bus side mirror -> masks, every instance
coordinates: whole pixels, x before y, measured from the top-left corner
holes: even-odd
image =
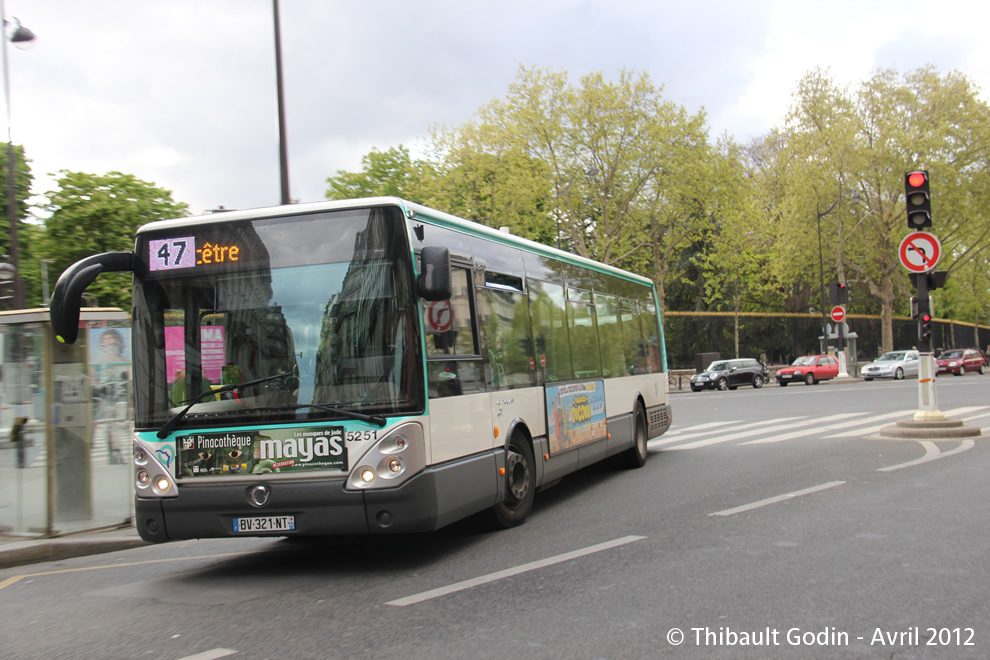
[[[452,294],[452,278],[449,251],[446,247],[428,246],[421,250],[421,271],[417,281],[417,287],[418,293],[423,299],[431,301],[449,300]]]
[[[85,258],[77,262],[64,271],[56,283],[50,303],[50,318],[56,339],[61,343],[72,344],[76,341],[78,332],[82,295],[87,287],[94,281],[101,272],[116,272],[133,271],[133,252],[109,252]]]

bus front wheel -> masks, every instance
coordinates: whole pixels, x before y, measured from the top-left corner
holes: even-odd
[[[496,525],[502,528],[508,528],[518,526],[524,522],[531,510],[535,494],[535,461],[532,449],[527,439],[521,433],[515,433],[510,441],[506,454],[505,493],[504,500],[493,507],[492,516]]]

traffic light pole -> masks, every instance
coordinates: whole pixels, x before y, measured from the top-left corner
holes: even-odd
[[[916,170],[904,174],[907,227],[913,231],[901,246],[904,251],[900,256],[903,264],[911,270],[910,264],[921,267],[912,273],[917,292],[917,305],[912,304],[912,314],[917,313],[919,363],[918,376],[918,410],[913,417],[916,422],[940,422],[946,419],[939,410],[935,382],[937,372],[932,349],[931,310],[929,290],[941,286],[935,273],[931,270],[936,264],[941,251],[939,241],[931,234],[927,233],[932,225],[932,211],[929,173],[925,170]],[[922,261],[918,262],[908,258],[909,250],[913,250],[915,255],[921,253]]]
[[[918,303],[918,337],[919,363],[918,386],[918,410],[914,416],[914,421],[941,421],[945,419],[944,415],[939,411],[936,386],[937,371],[934,356],[932,352],[931,323],[931,312],[929,288],[929,272],[920,273],[915,277]]]
[[[833,306],[833,314],[836,308],[842,308],[842,319],[836,322],[837,356],[839,364],[839,372],[838,377],[843,378],[849,377],[845,349],[846,329],[847,325],[846,318],[846,307],[849,302],[849,286],[847,282],[830,282],[829,289],[830,301]]]

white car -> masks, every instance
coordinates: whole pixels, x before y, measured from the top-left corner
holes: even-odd
[[[890,351],[882,355],[876,360],[864,366],[861,370],[861,375],[865,381],[870,381],[876,378],[891,378],[899,380],[908,377],[917,377],[919,368],[919,352],[915,350]]]

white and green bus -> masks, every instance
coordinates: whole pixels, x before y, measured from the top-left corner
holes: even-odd
[[[77,262],[60,276],[51,304],[52,325],[59,342],[75,342],[82,292],[102,272],[133,272],[134,479],[137,529],[147,541],[249,535],[303,536],[430,531],[485,510],[499,527],[517,526],[527,518],[537,490],[580,468],[609,457],[631,468],[645,464],[648,442],[670,426],[666,356],[655,288],[648,279],[395,198],[375,198],[286,206],[153,222],[138,229],[134,251],[96,255]]]

